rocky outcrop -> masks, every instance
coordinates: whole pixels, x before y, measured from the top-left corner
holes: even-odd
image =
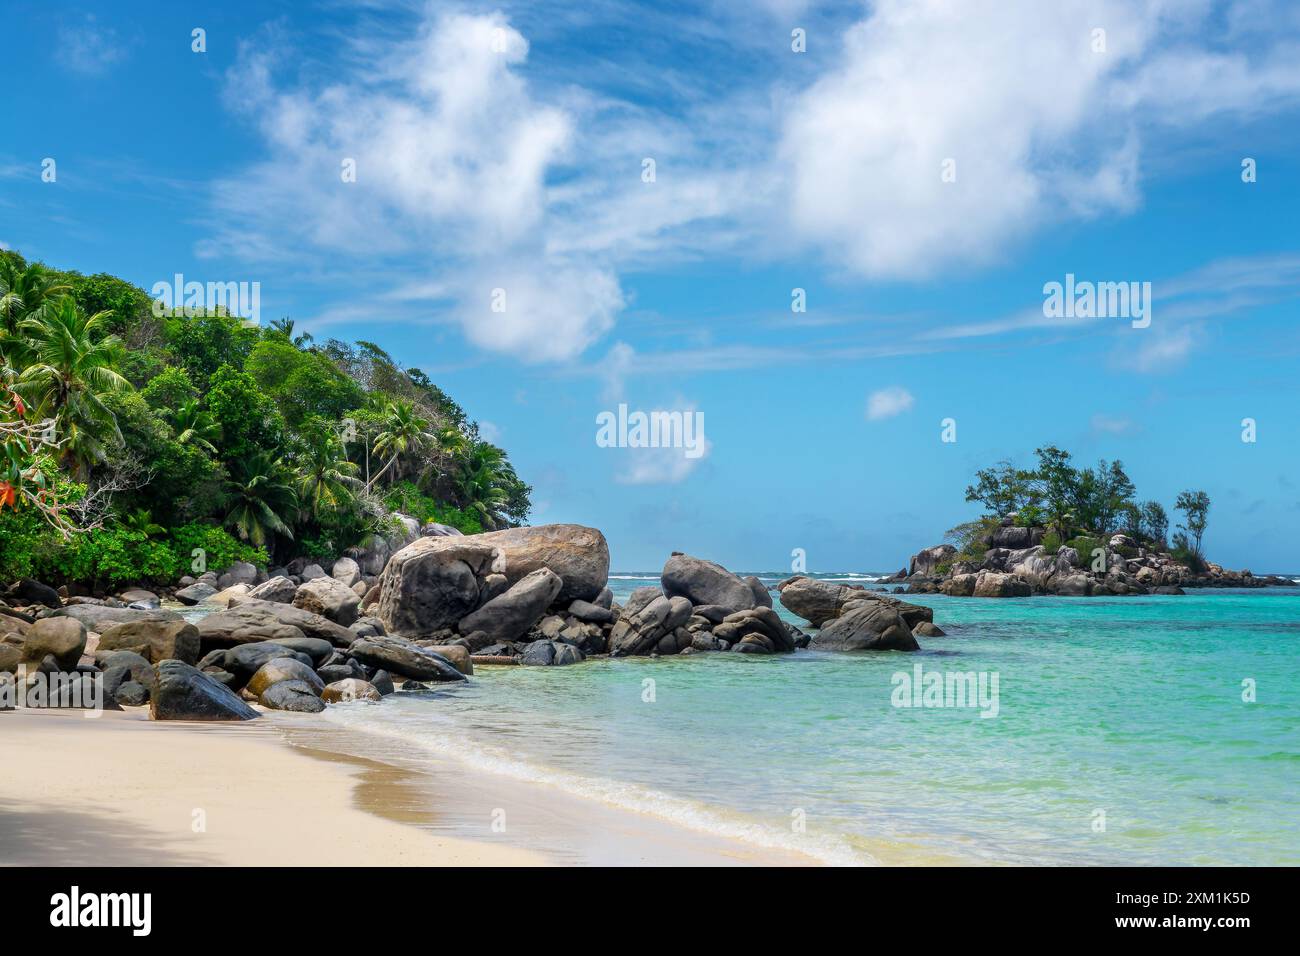
[[[863,601],[855,604],[812,637],[812,646],[817,648],[848,651],[859,650],[891,650],[912,651],[919,650],[919,645],[907,623],[891,601]]]
[[[692,603],[683,596],[669,597],[652,588],[641,588],[634,592],[612,630],[609,641],[609,654],[614,657],[643,655],[653,653],[674,654],[691,644],[691,635],[684,627],[692,615]]]
[[[562,580],[563,586],[556,599],[566,604],[575,600],[593,600],[606,587],[609,570],[609,549],[604,535],[597,529],[574,524],[552,524],[509,529],[452,539],[485,544],[499,548],[504,558],[504,567],[500,569],[511,585],[540,568],[547,568]],[[449,540],[444,537],[423,540]]]
[[[679,553],[671,556],[665,564],[661,576],[663,592],[670,597],[684,597],[693,605],[715,605],[726,608],[729,612],[753,608],[757,602],[755,593],[747,582],[715,562]]]
[[[800,576],[780,583],[780,603],[793,613],[806,620],[815,627],[820,627],[827,621],[839,616],[845,604],[864,593],[862,589]]]
[[[150,700],[150,717],[155,720],[186,720],[209,721],[246,720],[255,718],[259,715],[227,687],[192,666],[176,660],[168,660],[158,664],[156,686]]]
[[[346,647],[357,637],[350,630],[319,615],[291,605],[249,599],[238,605],[206,616],[197,625],[203,651],[246,643],[303,637],[313,637],[326,640],[338,647]]]
[[[391,635],[419,637],[453,626],[480,606],[480,596],[490,574],[503,572],[504,559],[498,547],[476,540],[479,536],[422,538],[408,545],[392,556],[382,575],[378,615]]]
[[[466,679],[452,663],[442,656],[401,638],[389,636],[376,636],[356,639],[348,650],[350,656],[371,667],[380,668],[396,675],[418,681],[461,681]]]
[[[936,575],[939,564],[950,563],[957,552],[954,546],[947,544],[941,544],[930,548],[923,549],[911,557],[908,568],[908,576],[920,574],[927,576]]]
[[[563,581],[548,568],[542,567],[521,578],[507,590],[461,620],[457,628],[464,634],[482,631],[493,641],[511,641],[521,636],[537,623],[563,590]]]

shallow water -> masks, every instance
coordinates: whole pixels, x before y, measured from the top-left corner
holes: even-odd
[[[484,667],[470,683],[363,705],[330,708],[326,719],[378,734],[407,759],[438,755],[766,846],[796,849],[840,863],[879,861],[881,845],[911,847],[936,857],[1017,863],[1297,864],[1300,856],[1300,588],[1254,591],[1194,591],[1183,597],[974,600],[919,595],[949,636],[924,639],[921,654],[800,652],[784,657],[714,654],[665,659],[595,660],[567,668]],[[981,717],[991,707],[899,707],[892,704],[895,673],[911,674],[918,663],[927,671],[973,672],[997,679],[997,716]],[[612,576],[618,599],[654,578]],[[1256,703],[1243,702],[1243,681],[1254,681]]]

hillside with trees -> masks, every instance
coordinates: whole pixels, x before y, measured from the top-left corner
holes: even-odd
[[[286,318],[261,326],[220,310],[160,309],[141,288],[111,275],[59,271],[0,249],[0,542],[0,581],[23,577],[93,586],[172,580],[189,571],[196,548],[214,568],[242,559],[261,565],[295,556],[330,557],[393,530],[393,512],[471,533],[518,525],[528,518],[530,488],[517,475],[504,450],[485,440],[462,408],[417,368],[405,368],[374,342],[315,341]]]

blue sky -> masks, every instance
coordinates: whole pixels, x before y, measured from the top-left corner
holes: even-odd
[[[1296,420],[1300,222],[1300,12],[1287,2],[1186,3],[623,3],[14,3],[9,4],[0,148],[0,243],[59,267],[115,273],[148,288],[178,272],[198,281],[259,281],[263,321],[286,314],[318,337],[367,338],[436,378],[507,450],[535,491],[535,521],[579,521],[604,529],[620,569],[656,568],[672,549],[690,551],[742,569],[781,569],[801,547],[812,570],[891,569],[977,511],[961,499],[973,470],[1005,456],[1027,464],[1036,445],[1056,442],[1083,460],[1122,458],[1142,495],[1170,506],[1179,489],[1204,488],[1214,500],[1206,543],[1212,560],[1260,571],[1300,568],[1289,547],[1300,531]],[[1152,282],[1152,325],[1139,330],[1120,317],[1078,322],[1043,317],[1043,285],[1071,273],[1086,280]],[[596,416],[624,401],[632,408],[703,412],[708,454],[597,447]],[[941,419],[957,420],[957,442],[941,442]],[[1258,421],[1257,442],[1240,440],[1245,417]],[[791,312],[794,288],[806,290],[807,312]],[[41,182],[44,158],[56,159],[57,181]],[[342,160],[356,160],[357,182],[342,182]],[[507,291],[506,313],[489,308],[495,288]],[[206,30],[206,53],[191,51],[193,29]],[[1256,161],[1257,181],[1242,182],[1245,157]],[[804,30],[806,52],[792,51],[792,30]]]

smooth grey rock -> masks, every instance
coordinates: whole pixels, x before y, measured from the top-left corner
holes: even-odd
[[[365,665],[383,669],[393,674],[419,681],[460,681],[466,679],[453,663],[442,656],[398,637],[388,636],[374,636],[355,640],[349,648],[349,654]]]
[[[734,611],[752,608],[756,603],[754,593],[746,582],[717,563],[684,554],[675,554],[668,559],[664,566],[661,579],[664,594],[670,597],[681,596],[687,598],[694,605],[719,605]]]
[[[192,666],[176,660],[167,660],[158,664],[156,687],[150,698],[150,717],[155,720],[191,720],[214,721],[255,719],[259,715],[226,686]]]
[[[542,616],[564,587],[561,579],[548,568],[543,567],[525,576],[514,584],[504,593],[488,602],[459,622],[459,630],[465,634],[481,631],[486,632],[495,641],[514,640],[529,630]]]

